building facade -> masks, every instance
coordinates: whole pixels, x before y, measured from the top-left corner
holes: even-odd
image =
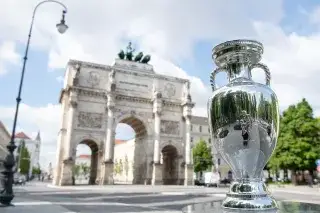
[[[192,116],[191,119],[191,146],[194,147],[199,140],[203,140],[211,147],[214,163],[214,165],[213,170],[219,173],[221,179],[232,179],[232,172],[230,168],[222,158],[220,154],[218,153],[213,145],[211,140],[210,129],[208,123],[208,118],[206,117],[196,116]]]
[[[15,135],[15,143],[18,148],[24,140],[24,142],[26,147],[30,155],[30,165],[28,174],[30,178],[31,174],[32,176],[32,171],[33,167],[37,167],[36,168],[40,167],[40,158],[41,140],[40,133],[39,131],[35,139],[32,139],[23,132],[20,132]],[[18,149],[19,148],[15,149],[14,154],[15,156],[19,156],[20,153],[18,153]],[[18,161],[16,166],[20,165]]]
[[[117,59],[113,65],[103,65],[80,61],[71,60],[68,64],[65,76],[64,87],[61,92],[60,101],[62,108],[62,121],[58,139],[57,160],[53,185],[72,185],[72,169],[75,163],[77,144],[87,144],[92,149],[90,183],[113,184],[115,141],[115,130],[118,123],[125,123],[132,127],[135,132],[134,166],[133,183],[138,184],[178,184],[193,185],[193,169],[191,153],[190,130],[192,109],[194,105],[191,99],[189,80],[157,74],[151,65],[133,60]],[[170,170],[170,173],[163,173]]]
[[[8,152],[6,147],[10,141],[10,134],[2,122],[0,120],[0,164],[1,164],[0,167],[1,169],[2,164],[1,162],[4,160]]]

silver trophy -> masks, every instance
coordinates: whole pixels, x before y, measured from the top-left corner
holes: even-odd
[[[263,169],[276,146],[279,129],[279,109],[276,94],[270,89],[270,73],[268,67],[260,63],[263,52],[263,45],[257,41],[249,40],[235,40],[225,42],[214,47],[212,57],[218,67],[211,74],[211,84],[213,92],[212,96],[208,102],[208,110],[209,122],[213,144],[215,148],[233,171],[234,180],[221,207],[233,209],[245,209],[268,210],[276,209],[277,205],[274,199],[272,198],[263,181]],[[266,80],[265,84],[258,83],[253,81],[251,73],[255,68],[260,68],[265,72]],[[215,83],[215,76],[220,72],[226,72],[229,80],[227,85],[217,89]]]

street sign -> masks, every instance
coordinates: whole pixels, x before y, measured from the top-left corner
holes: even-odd
[[[316,163],[317,166],[320,166],[320,159],[317,159],[315,163]]]

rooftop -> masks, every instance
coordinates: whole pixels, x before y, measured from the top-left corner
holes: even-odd
[[[195,116],[191,116],[191,123],[194,124],[204,125],[208,125],[208,119],[207,117]]]
[[[9,138],[10,136],[10,134],[3,123],[0,121],[0,128],[2,128],[8,136]]]
[[[15,138],[24,139],[31,140],[31,138],[27,136],[24,132],[20,132],[16,134],[15,137]]]

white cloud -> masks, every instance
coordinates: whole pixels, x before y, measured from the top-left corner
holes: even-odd
[[[256,28],[260,39],[265,45],[264,62],[270,67],[272,74],[272,86],[277,94],[279,99],[280,105],[282,109],[302,99],[303,97],[307,99],[313,107],[316,112],[319,112],[320,104],[319,97],[320,86],[319,81],[320,64],[318,62],[318,57],[320,54],[320,32],[317,32],[309,36],[303,36],[293,33],[286,35],[280,27],[271,24],[261,23],[256,23]]]
[[[320,68],[317,58],[320,54],[320,32],[315,32],[311,35],[302,36],[296,33],[287,34],[278,26],[284,14],[281,0],[260,1],[250,0],[243,2],[235,0],[208,0],[200,2],[181,0],[172,1],[166,0],[156,2],[144,0],[110,1],[85,1],[80,4],[75,0],[66,1],[69,9],[66,19],[70,28],[64,36],[57,33],[54,27],[60,18],[61,8],[49,4],[41,6],[37,14],[32,40],[32,49],[41,48],[49,53],[49,68],[63,68],[69,58],[84,60],[106,64],[112,63],[119,49],[125,46],[124,39],[132,39],[144,52],[152,54],[152,63],[158,73],[167,74],[190,79],[193,99],[196,103],[195,114],[206,116],[206,102],[211,93],[210,85],[205,85],[197,76],[190,76],[183,70],[177,67],[172,61],[181,61],[181,59],[192,59],[194,44],[200,40],[223,40],[239,38],[255,38],[264,43],[266,49],[262,60],[270,67],[272,74],[272,86],[278,95],[280,103],[282,109],[304,97],[308,99],[314,108],[316,114],[320,116],[320,103],[316,94],[320,89],[318,73]],[[59,107],[52,105],[45,106],[41,108],[23,105],[18,124],[29,134],[41,129],[44,139],[48,145],[44,154],[55,152],[56,134],[59,127]],[[34,0],[22,1],[13,0],[4,2],[0,8],[0,28],[4,29],[0,35],[0,39],[25,42],[28,25],[23,21],[31,18],[32,10],[38,1]],[[0,119],[12,119],[13,107],[1,107],[0,112]],[[264,76],[261,72],[255,71],[253,75],[259,80]],[[318,20],[316,9],[311,19],[315,24]],[[202,71],[209,74],[210,70]],[[58,82],[63,79],[58,77]]]
[[[42,145],[41,150],[41,165],[47,167],[50,161],[54,163],[56,148],[56,141],[57,135],[59,128],[61,114],[60,113],[60,106],[58,105],[48,104],[47,106],[39,107],[35,107],[29,106],[25,104],[21,104],[20,107],[18,119],[18,123],[19,125],[16,133],[22,131],[26,133],[30,137],[35,138],[38,130],[42,131],[41,132]],[[11,130],[15,109],[16,108],[9,106],[11,107],[0,106],[0,118],[5,124],[11,132]]]
[[[19,55],[16,50],[16,46],[15,42],[11,41],[5,41],[1,43],[0,48],[0,76],[5,74],[9,71],[8,70],[7,66],[14,65],[16,65],[19,61]]]

